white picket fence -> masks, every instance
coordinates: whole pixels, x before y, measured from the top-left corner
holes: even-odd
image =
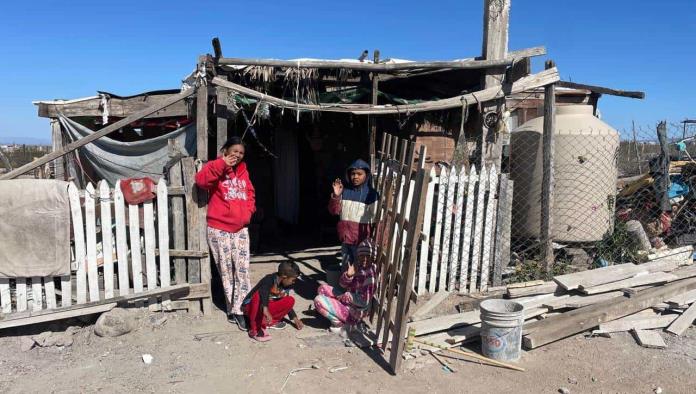
[[[3,314],[30,310],[56,309],[58,299],[61,307],[107,300],[119,296],[171,286],[169,247],[168,198],[167,186],[164,180],[160,180],[157,186],[157,201],[145,202],[139,206],[126,204],[118,182],[112,191],[104,180],[100,182],[96,191],[90,182],[84,192],[84,207],[80,203],[80,190],[72,183],[68,186],[74,241],[73,255],[75,262],[75,276],[69,275],[59,277],[0,279],[0,304]],[[141,206],[143,211],[144,245],[141,242],[139,211]],[[100,218],[95,215],[97,200],[100,207]],[[101,246],[101,264],[98,264],[98,246]],[[141,254],[144,246],[145,269],[143,269]],[[97,223],[99,223],[101,242],[98,243]],[[156,306],[157,300],[148,300],[149,305]],[[128,223],[138,224],[130,226],[126,225],[126,210],[128,215]],[[159,258],[155,257],[159,245]],[[61,290],[55,290],[58,282]]]
[[[417,278],[414,285],[417,294],[432,293],[445,290],[466,293],[488,290],[493,261],[494,231],[496,227],[498,172],[494,166],[489,170],[483,166],[479,173],[474,166],[467,175],[464,168],[459,170],[442,166],[438,177],[436,167],[431,168],[429,176]]]

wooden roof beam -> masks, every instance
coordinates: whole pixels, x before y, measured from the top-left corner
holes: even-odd
[[[606,94],[610,95],[633,98],[640,99],[645,99],[645,93],[641,91],[629,91],[617,90],[598,86],[582,84],[566,81],[558,81],[557,86],[575,89],[581,89],[588,90],[594,93]]]
[[[274,67],[344,69],[361,70],[375,72],[389,72],[420,69],[478,69],[507,66],[524,57],[538,56],[546,54],[545,48],[541,46],[510,53],[503,58],[491,60],[482,60],[477,58],[454,61],[444,61],[392,63],[365,63],[317,60],[307,60],[303,61],[287,60],[263,59],[219,58],[217,64],[222,65],[270,66]]]

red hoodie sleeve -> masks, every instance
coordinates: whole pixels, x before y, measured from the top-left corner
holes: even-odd
[[[197,186],[206,190],[210,190],[214,189],[219,181],[225,173],[226,165],[222,158],[218,158],[205,164],[201,170],[196,174],[195,179]]]
[[[342,196],[335,196],[332,191],[332,193],[329,202],[328,208],[329,212],[333,215],[338,215],[342,212],[341,211]]]

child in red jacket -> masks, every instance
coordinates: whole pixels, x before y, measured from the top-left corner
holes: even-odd
[[[209,199],[207,217],[207,237],[209,246],[219,271],[226,297],[228,320],[246,331],[247,327],[241,307],[244,299],[250,289],[249,260],[249,235],[247,227],[255,210],[255,190],[250,180],[246,165],[243,161],[245,153],[245,146],[239,137],[232,137],[221,148],[222,155],[216,159],[207,163],[195,176],[197,186],[209,191]]]

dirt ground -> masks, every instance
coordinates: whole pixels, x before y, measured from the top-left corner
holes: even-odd
[[[655,393],[687,393],[696,392],[696,329],[692,327],[682,338],[663,335],[669,346],[664,350],[642,349],[629,334],[616,335],[612,338],[589,338],[579,335],[524,354],[519,363],[527,372],[518,372],[457,360],[448,360],[455,373],[447,371],[430,356],[404,361],[404,371],[398,376],[389,375],[381,355],[377,351],[345,347],[337,337],[325,331],[326,324],[306,311],[311,299],[312,280],[320,277],[319,266],[309,263],[301,267],[310,279],[298,288],[296,309],[306,324],[305,330],[298,331],[289,326],[283,331],[273,331],[273,341],[264,344],[252,342],[247,335],[225,321],[222,312],[208,318],[186,313],[151,313],[146,310],[133,310],[139,328],[115,339],[95,336],[90,322],[83,323],[72,335],[72,346],[37,347],[23,352],[21,345],[27,336],[51,329],[62,336],[69,324],[54,324],[3,332],[0,338],[0,393],[46,392],[57,393],[89,392],[260,393],[310,393],[488,393],[556,393],[563,387],[571,393]],[[275,263],[252,264],[254,281],[275,269]],[[299,371],[285,380],[291,370],[313,365],[319,368]],[[150,354],[154,358],[150,365],[143,362],[143,354]]]

